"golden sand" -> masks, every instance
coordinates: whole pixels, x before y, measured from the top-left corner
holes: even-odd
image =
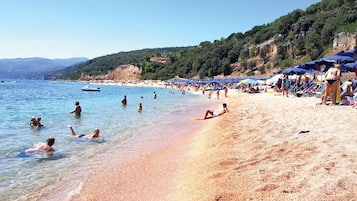
[[[231,112],[210,122],[208,127],[197,134],[194,139],[190,153],[190,158],[181,169],[179,175],[180,180],[175,191],[171,194],[168,200],[309,200],[357,200],[357,118],[355,118],[357,111],[349,106],[317,106],[318,98],[301,98],[276,96],[272,94],[240,94],[235,98],[231,98],[228,102]],[[305,133],[298,133],[301,131],[310,131]]]
[[[71,200],[166,200],[170,201],[263,200],[357,200],[357,120],[356,116],[357,110],[347,106],[329,106],[315,105],[320,101],[316,98],[308,98],[284,97],[271,94],[243,94],[231,90],[226,100],[230,112],[220,117],[198,122],[192,116],[192,123],[201,124],[202,129],[185,135],[173,142],[153,152],[128,162],[112,167],[108,167],[90,176],[85,183],[81,194],[74,196]],[[309,131],[304,133],[299,131]]]

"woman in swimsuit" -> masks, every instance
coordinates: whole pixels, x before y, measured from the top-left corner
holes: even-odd
[[[85,134],[77,135],[72,126],[70,125],[68,126],[71,131],[72,135],[72,136],[81,138],[86,139],[94,139],[99,137],[100,130],[97,128],[94,129],[93,134]]]
[[[322,102],[322,104],[326,104],[327,99],[330,94],[331,94],[332,104],[336,104],[336,95],[337,87],[340,87],[336,85],[339,82],[335,82],[340,80],[340,75],[341,73],[339,64],[337,64],[336,67],[331,68],[326,72],[325,77],[326,78],[325,83],[325,91],[324,96]]]

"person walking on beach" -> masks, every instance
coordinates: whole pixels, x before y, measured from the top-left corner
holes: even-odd
[[[126,95],[125,95],[121,102],[123,106],[127,105],[127,100]]]
[[[47,142],[42,142],[35,145],[34,148],[30,148],[25,150],[26,153],[43,152],[44,153],[51,153],[55,151],[52,147],[55,142],[55,138],[53,137],[49,137],[47,140]]]
[[[216,92],[217,98],[218,100],[219,98],[220,92],[219,88]]]
[[[70,112],[68,113],[75,113],[76,116],[80,116],[82,111],[81,107],[79,102],[77,102],[79,101],[75,102],[75,108]]]
[[[86,139],[94,139],[99,137],[100,130],[97,128],[94,129],[93,134],[83,134],[77,135],[77,133],[76,133],[71,125],[68,125],[68,126],[71,131],[71,135],[74,137],[76,137]]]

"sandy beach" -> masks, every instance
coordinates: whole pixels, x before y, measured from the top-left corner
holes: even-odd
[[[246,94],[231,90],[228,97],[223,100],[228,103],[229,112],[217,118],[201,121],[193,120],[197,117],[202,117],[202,113],[192,118],[192,124],[198,124],[198,129],[190,132],[154,151],[130,161],[105,168],[89,176],[84,184],[80,194],[72,196],[70,200],[166,200],[170,201],[221,200],[357,200],[357,134],[356,129],[357,121],[355,117],[357,110],[349,106],[328,106],[316,105],[320,100],[313,97],[284,97],[274,94]]]

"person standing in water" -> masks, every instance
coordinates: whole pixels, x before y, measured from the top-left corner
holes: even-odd
[[[123,106],[127,105],[127,100],[126,95],[125,95],[121,102]]]
[[[141,113],[143,108],[142,107],[142,103],[140,103],[139,106],[138,112],[140,112]]]
[[[75,113],[76,116],[80,116],[82,111],[81,107],[79,102],[77,102],[79,101],[75,102],[75,108],[70,112],[68,113]]]

